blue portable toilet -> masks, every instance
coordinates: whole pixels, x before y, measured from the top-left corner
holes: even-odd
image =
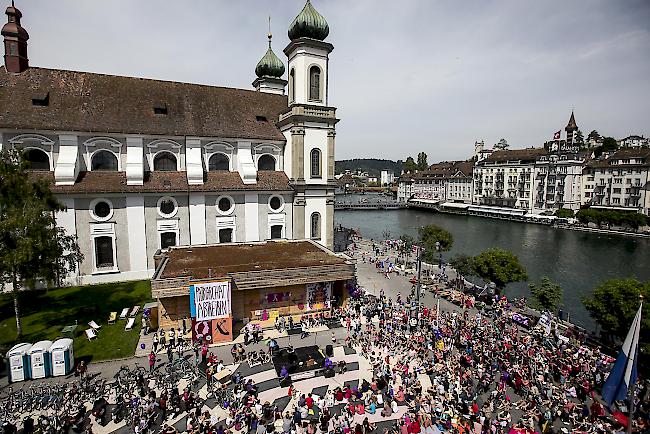
[[[72,371],[74,364],[74,352],[73,339],[67,338],[63,338],[55,341],[51,346],[50,350],[52,365],[52,376],[64,376]]]
[[[44,340],[36,343],[28,350],[27,354],[30,359],[31,375],[31,379],[39,379],[48,377],[52,375],[52,368],[50,350],[53,342],[48,340]]]
[[[33,345],[29,343],[21,343],[16,345],[7,353],[7,357],[9,366],[9,381],[14,382],[22,381],[31,378],[30,359],[27,355],[27,353]]]

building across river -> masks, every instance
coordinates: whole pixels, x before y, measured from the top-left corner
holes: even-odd
[[[152,296],[158,299],[160,326],[166,329],[177,326],[182,320],[191,318],[193,333],[208,335],[213,342],[226,342],[232,340],[232,329],[251,322],[264,327],[272,327],[277,317],[292,317],[297,323],[302,315],[330,315],[333,306],[344,302],[348,293],[348,282],[355,277],[355,265],[347,256],[335,253],[312,240],[296,241],[278,240],[252,243],[173,247],[156,257],[157,268],[152,280]]]

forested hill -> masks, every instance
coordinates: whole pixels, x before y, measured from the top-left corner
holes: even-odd
[[[402,167],[402,160],[395,161],[382,159],[352,159],[350,160],[341,160],[335,162],[335,172],[338,174],[342,173],[346,170],[354,171],[359,170],[368,172],[370,176],[379,176],[382,170],[392,170],[397,177],[401,173]]]

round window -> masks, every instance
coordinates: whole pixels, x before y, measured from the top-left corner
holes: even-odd
[[[161,217],[165,217],[167,218],[172,217],[177,213],[178,205],[175,199],[171,197],[163,197],[158,200],[158,212]]]
[[[100,201],[95,204],[94,209],[94,213],[97,217],[102,218],[106,218],[110,215],[111,209],[110,205],[106,202],[104,201]]]
[[[232,206],[231,200],[227,197],[223,197],[219,199],[218,203],[218,207],[221,212],[225,213],[229,212]]]
[[[235,204],[234,199],[230,196],[225,195],[217,197],[215,206],[218,213],[224,216],[229,215],[233,212],[235,208]]]
[[[113,215],[113,207],[111,202],[107,199],[102,198],[93,200],[90,204],[89,210],[92,218],[97,221],[106,221],[110,220]]]
[[[283,210],[284,206],[284,199],[280,196],[274,195],[269,198],[268,205],[271,211],[276,212],[280,212]]]

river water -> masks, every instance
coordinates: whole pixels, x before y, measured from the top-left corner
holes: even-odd
[[[572,321],[588,329],[594,329],[595,325],[581,303],[581,298],[590,294],[595,287],[604,280],[616,278],[634,278],[646,281],[650,280],[650,240],[614,235],[595,234],[554,228],[548,226],[490,219],[486,218],[438,213],[407,209],[401,210],[362,211],[356,210],[335,211],[335,222],[349,228],[358,228],[365,238],[381,239],[384,231],[389,231],[392,239],[406,233],[417,239],[418,228],[430,224],[435,224],[444,228],[453,234],[454,242],[452,250],[443,254],[443,261],[459,253],[475,255],[488,248],[499,247],[513,252],[527,269],[530,281],[509,284],[506,289],[507,296],[530,296],[528,282],[537,282],[545,276],[560,284],[564,290],[563,310],[570,312]],[[351,201],[351,197],[346,195],[346,201]]]

